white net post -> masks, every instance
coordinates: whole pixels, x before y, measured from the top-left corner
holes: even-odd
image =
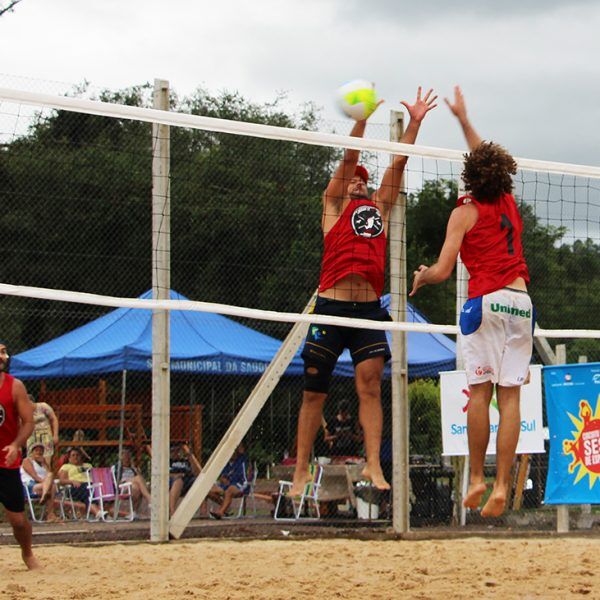
[[[169,514],[169,489],[168,484],[170,425],[170,384],[169,311],[162,309],[154,309],[152,321],[152,444],[151,491],[152,495],[151,520],[151,541],[158,542],[168,541]],[[158,300],[170,298],[170,134],[169,126],[154,123],[152,127],[152,142],[153,146],[152,169],[152,298]],[[169,110],[169,81],[156,79],[154,83],[154,109]]]
[[[410,501],[409,496],[410,484],[409,461],[409,414],[407,363],[406,332],[394,331],[392,335],[392,437],[393,459],[393,530],[398,533],[408,532],[410,526]],[[390,265],[391,316],[396,321],[406,321],[406,309],[407,301],[406,290],[407,284],[406,261],[406,199],[404,178],[398,199],[392,208],[389,227]],[[401,138],[403,131],[403,114],[398,111],[390,111],[390,140],[397,141]]]

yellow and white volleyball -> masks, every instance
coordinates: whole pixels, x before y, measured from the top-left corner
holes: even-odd
[[[374,84],[365,80],[353,80],[341,86],[337,91],[336,96],[338,105],[344,114],[356,120],[363,120],[368,118],[374,111],[377,107],[377,96],[374,88]]]

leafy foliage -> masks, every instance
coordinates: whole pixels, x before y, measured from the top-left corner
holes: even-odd
[[[121,296],[136,296],[151,287],[151,205],[152,127],[146,123],[55,110],[33,119],[27,133],[0,147],[0,227],[5,243],[2,266],[4,282]],[[320,226],[321,196],[340,152],[329,148],[177,127],[171,128],[171,286],[191,298],[286,311],[300,311],[317,283],[322,245]],[[600,294],[600,245],[592,240],[578,240],[570,246],[561,242],[565,230],[542,224],[530,205],[523,205],[524,245],[532,277],[532,293],[542,327],[599,327],[597,311],[591,310]],[[409,275],[420,264],[432,264],[442,247],[447,220],[458,194],[455,181],[425,180],[421,190],[409,196],[407,204],[407,251]],[[281,97],[268,104],[255,104],[232,92],[214,95],[200,88],[188,98],[172,98],[172,109],[202,116],[311,130],[318,126],[318,112],[310,104],[295,116],[280,109]],[[27,301],[27,307],[15,312],[13,301],[4,301],[5,328],[15,335],[17,348],[29,347],[88,321],[99,312],[95,308],[71,306],[67,308],[40,301]],[[425,288],[413,299],[416,306],[435,323],[447,323],[455,320],[455,285],[452,279],[442,285]],[[99,95],[101,100],[136,106],[151,105],[151,88],[147,85]],[[268,333],[282,335],[288,326],[262,325]],[[595,348],[580,344],[592,360]],[[85,91],[85,85],[73,93]]]
[[[409,384],[408,388],[410,408],[410,433],[409,446],[411,455],[421,455],[435,458],[441,454],[441,420],[440,391],[439,384],[431,380],[417,380]]]

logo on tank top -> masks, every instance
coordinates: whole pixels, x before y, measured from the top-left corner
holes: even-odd
[[[383,220],[380,211],[376,206],[367,205],[363,205],[356,208],[352,214],[351,219],[351,223],[355,234],[367,238],[373,238],[379,236],[383,231]]]
[[[5,411],[4,406],[0,405],[0,427],[2,427],[5,421]]]

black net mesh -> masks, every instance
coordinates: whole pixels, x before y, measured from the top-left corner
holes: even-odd
[[[39,110],[4,103],[0,105],[0,182],[3,282],[132,298],[146,294],[152,287],[152,133],[150,124],[62,111]],[[302,312],[317,284],[322,250],[321,197],[342,154],[339,149],[172,127],[171,132],[171,286],[178,297],[286,312]],[[61,427],[53,464],[57,470],[72,446],[84,450],[84,461],[97,466],[119,465],[123,448],[131,450],[126,461],[146,483],[150,475],[148,447],[151,441],[151,312],[4,296],[0,304],[0,330],[15,358],[15,373],[22,378],[36,401],[52,407]],[[173,357],[171,381],[171,438],[174,459],[189,460],[188,451],[203,465],[218,444],[290,327],[288,323],[186,312],[172,322],[172,347],[190,340],[203,350]],[[527,233],[523,240],[532,278],[532,293],[543,328],[598,328],[595,308],[599,292],[600,249],[598,185],[592,180],[521,172],[515,182]],[[412,333],[408,335],[411,475],[411,524],[419,527],[452,523],[456,466],[442,455],[438,371],[455,368],[454,340],[447,336]],[[256,512],[268,518],[273,512],[279,478],[289,478],[296,441],[296,425],[303,387],[301,361],[298,357],[269,398],[245,439],[246,479],[255,480]],[[358,511],[349,498],[347,472],[358,481],[364,451],[351,363],[346,358],[335,375],[313,453],[327,467],[322,518],[354,519]],[[446,222],[458,195],[460,164],[412,157],[405,178],[408,271],[435,260],[443,243]],[[173,101],[173,109],[201,115],[304,129],[349,133],[349,124],[322,122],[312,106],[292,116],[274,105],[257,106],[234,94],[214,96],[202,90],[190,97]],[[456,283],[451,280],[416,296],[408,319],[453,324],[456,312]],[[388,479],[392,471],[390,374],[387,370],[382,385],[384,420],[381,461]],[[546,468],[544,457],[533,458],[524,506],[540,507]],[[146,87],[97,94],[102,100],[148,107],[150,90]],[[347,401],[352,421],[343,452],[326,438],[342,428],[337,417],[340,401]],[[362,162],[369,168],[373,188],[380,183],[390,156],[364,152]],[[569,352],[599,359],[597,342],[578,340],[569,345]],[[135,512],[148,515],[147,499],[138,479]],[[365,137],[388,139],[388,125],[373,124]],[[376,501],[380,519],[391,519],[390,498]],[[191,463],[182,494],[197,472]],[[207,517],[210,507],[199,507],[199,516]],[[30,368],[17,359],[25,352]],[[387,274],[384,293],[391,289]]]

